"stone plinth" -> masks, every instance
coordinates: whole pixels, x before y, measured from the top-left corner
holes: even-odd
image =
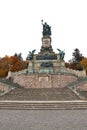
[[[61,59],[59,54],[57,54],[54,52],[53,51],[51,44],[51,37],[49,36],[43,36],[42,39],[42,45],[39,53],[38,54],[34,54],[33,57],[33,59],[29,61],[28,72],[29,74],[34,73],[57,73],[61,71],[61,69],[64,69],[65,68],[65,64],[63,60]]]
[[[49,74],[30,74],[28,75],[24,75],[14,76],[14,78],[13,82],[16,83],[17,83],[23,87],[28,88],[62,88],[68,86],[66,85],[77,80],[77,77],[75,76],[67,75],[63,75]]]

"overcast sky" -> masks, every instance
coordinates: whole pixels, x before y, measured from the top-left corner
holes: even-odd
[[[51,26],[52,36],[52,45],[53,49],[57,54],[57,48],[62,49],[60,50],[65,50],[66,55],[65,56],[65,61],[69,61],[72,57],[72,53],[76,47],[77,48],[78,48],[82,54],[86,57],[87,57],[87,0],[0,0],[0,57],[2,57],[6,55],[11,56],[15,54],[15,53],[19,53],[21,52],[24,59],[27,57],[28,52],[34,49],[38,50],[36,52],[37,54],[40,50],[42,43],[41,39],[42,37],[42,28],[41,21],[43,18],[44,22],[46,22]]]

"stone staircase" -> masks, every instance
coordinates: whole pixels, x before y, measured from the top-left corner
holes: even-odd
[[[83,78],[78,78],[78,80],[67,85],[68,88],[78,96],[81,98],[79,99],[83,99],[87,100],[87,91],[84,91],[84,89],[80,90],[79,87],[81,87],[79,86],[84,87],[84,84],[87,84],[87,77]]]
[[[20,86],[16,83],[13,83],[13,82],[6,79],[4,79],[0,78],[0,96],[2,96],[14,89],[16,88],[14,87],[18,87]]]
[[[62,88],[26,88],[28,89],[21,87],[17,84],[10,83],[13,88],[14,86],[14,89],[13,89],[4,95],[0,96],[0,109],[4,109],[25,110],[58,110],[62,109],[60,110],[66,109],[64,110],[73,109],[71,110],[78,109],[87,109],[87,101],[85,100],[81,100],[78,95],[77,95],[69,88],[77,87],[80,82],[82,83],[81,79],[79,82],[78,80],[77,84],[75,83],[74,83],[70,86]],[[7,81],[4,82],[7,84]],[[83,80],[86,81],[86,79]],[[8,83],[9,85],[9,82]]]
[[[17,87],[13,90],[12,90],[9,92],[2,96],[0,96],[0,100],[19,100],[24,101],[22,100],[31,101],[57,101],[72,100],[80,100],[80,98],[73,92],[68,88],[67,87],[63,88],[32,88],[26,89],[21,87]]]
[[[4,109],[19,110],[68,110],[83,109],[87,109],[87,101],[83,101],[79,100],[80,101],[0,101],[0,109]]]

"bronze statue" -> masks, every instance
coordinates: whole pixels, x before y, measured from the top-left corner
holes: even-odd
[[[35,52],[37,50],[33,49],[35,50],[29,51],[29,53],[27,57],[26,60],[32,60]]]
[[[50,36],[51,34],[51,27],[45,22],[43,25],[43,20],[41,20],[43,26],[43,30],[42,34],[43,32],[43,36]]]
[[[60,59],[62,59],[63,61],[65,54],[65,52],[60,50],[61,49],[56,49],[59,51]]]

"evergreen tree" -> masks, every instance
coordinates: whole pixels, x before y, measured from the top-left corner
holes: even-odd
[[[20,59],[18,60],[23,60],[22,55],[22,53],[17,54],[16,52],[14,55],[15,56],[18,58]]]
[[[80,52],[79,49],[75,48],[77,49],[74,49],[74,51],[72,55],[73,55],[72,61],[74,64],[78,64],[84,57]]]
[[[77,49],[74,49],[74,53],[73,51],[72,56],[73,56],[71,60],[68,61],[70,62],[65,64],[67,68],[69,68],[77,70],[83,70],[83,65],[80,64],[80,63],[84,57],[80,52],[79,49],[75,48]]]

